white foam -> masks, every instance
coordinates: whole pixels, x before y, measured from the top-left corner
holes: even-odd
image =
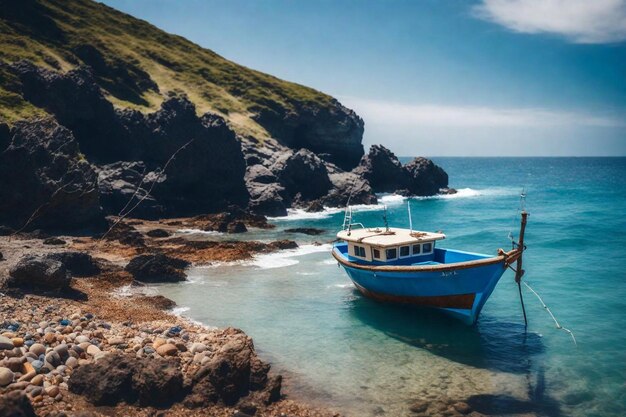
[[[268,254],[257,255],[248,263],[251,265],[261,269],[281,268],[298,264],[300,261],[294,258],[314,253],[330,251],[332,247],[329,243],[322,245],[303,245],[295,249],[284,250]]]
[[[385,205],[402,204],[407,198],[401,195],[395,194],[383,194],[378,196],[378,198],[379,202]]]
[[[186,234],[194,234],[211,235],[215,236],[216,235],[220,235],[224,234],[222,232],[214,231],[206,231],[199,229],[190,228],[186,228],[184,229],[179,229],[178,228],[177,233]]]
[[[440,194],[432,196],[418,197],[411,198],[417,200],[442,199],[444,200],[453,199],[466,198],[486,196],[496,196],[511,195],[515,195],[519,192],[517,190],[502,188],[493,187],[495,188],[481,189],[480,190],[469,188],[465,188],[457,189],[457,192],[453,194]]]
[[[268,217],[268,220],[275,221],[311,220],[328,218],[335,214],[345,212],[345,207],[324,207],[323,211],[317,212],[308,212],[302,209],[287,209],[287,216],[279,217]],[[360,204],[360,205],[351,205],[353,212],[374,211],[382,210],[385,207],[381,204],[371,205]]]
[[[345,283],[343,284],[335,284],[327,286],[327,288],[338,288],[342,289],[349,288],[353,286],[351,283]]]
[[[190,308],[188,307],[183,306],[181,307],[174,307],[171,311],[171,313],[177,316],[182,316],[183,314],[184,313],[190,310]]]
[[[195,320],[183,314],[187,312],[191,309],[185,306],[181,306],[179,307],[175,307],[169,311],[172,313],[172,314],[183,319],[188,322],[209,330],[214,330],[219,327],[207,325],[201,322],[202,321]]]

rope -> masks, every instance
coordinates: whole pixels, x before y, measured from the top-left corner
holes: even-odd
[[[555,324],[557,329],[562,330],[568,333],[569,333],[572,338],[575,345],[576,346],[577,346],[577,342],[574,335],[572,331],[560,325],[560,324],[555,317],[548,306],[547,306],[537,292],[524,281],[524,285],[536,296],[542,305],[545,310],[546,310],[553,320]]]

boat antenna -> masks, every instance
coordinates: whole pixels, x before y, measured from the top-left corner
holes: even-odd
[[[525,205],[526,191],[524,186],[520,195],[521,222],[518,242],[514,241],[510,232],[509,237],[511,238],[513,249],[519,250],[519,256],[517,257],[515,270],[515,282],[517,283],[521,306],[524,318],[525,328],[527,328],[528,324],[526,312],[523,297],[521,285],[522,278],[525,272],[523,268],[523,253],[526,249],[524,242],[524,237],[528,214],[525,209]]]
[[[389,228],[387,216],[387,207],[388,206],[384,205],[383,219],[385,226],[386,232],[389,232]]]
[[[408,215],[409,221],[410,235],[414,234],[413,233],[412,223],[412,219],[410,205],[410,199],[408,199],[407,202]]]

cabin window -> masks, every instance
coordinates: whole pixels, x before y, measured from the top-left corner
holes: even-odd
[[[421,246],[420,244],[416,244],[412,246],[413,255],[419,255],[421,252]]]
[[[410,246],[401,246],[400,249],[400,257],[406,257],[410,256]]]
[[[373,258],[376,259],[380,259],[381,257],[380,250],[378,249],[373,249]]]
[[[423,251],[424,253],[428,253],[432,252],[432,243],[425,243],[421,246],[423,246]]]
[[[366,256],[365,252],[365,248],[361,246],[354,245],[353,248],[353,255],[357,257],[360,257],[365,258]]]
[[[388,260],[392,260],[397,258],[397,248],[392,248],[390,249],[386,249],[386,259]]]

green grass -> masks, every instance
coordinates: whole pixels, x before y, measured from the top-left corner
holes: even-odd
[[[65,71],[87,62],[94,68],[98,84],[115,106],[133,108],[146,112],[156,110],[168,92],[185,93],[195,104],[199,114],[209,111],[216,112],[227,118],[237,132],[262,139],[269,134],[251,118],[256,112],[278,108],[293,110],[295,104],[324,107],[330,104],[331,97],[308,87],[285,81],[234,63],[181,37],[167,33],[146,22],[90,0],[24,0],[32,3],[27,18],[19,19],[0,18],[0,60],[11,63],[21,59],[27,59],[47,68]],[[37,111],[16,96],[0,77],[0,116],[13,120]],[[92,46],[97,51],[89,55],[84,51]]]

